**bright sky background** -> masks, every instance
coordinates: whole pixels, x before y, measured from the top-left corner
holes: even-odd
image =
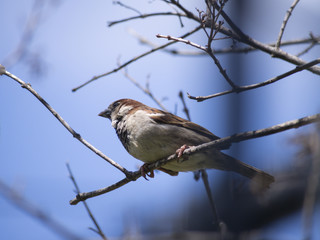
[[[130,156],[122,146],[108,120],[96,116],[113,101],[122,98],[132,98],[154,107],[155,103],[132,84],[119,72],[96,81],[73,94],[70,90],[94,76],[108,71],[117,66],[117,61],[124,62],[148,50],[147,46],[139,44],[138,40],[128,32],[133,30],[156,44],[162,44],[168,41],[154,37],[157,33],[179,36],[195,27],[195,23],[183,20],[185,27],[181,30],[179,21],[173,17],[157,17],[129,22],[108,28],[106,22],[137,14],[108,1],[62,1],[57,7],[48,5],[40,25],[28,50],[38,53],[44,63],[46,72],[39,77],[34,76],[22,63],[7,69],[32,86],[81,136],[127,169],[136,170],[142,163]],[[68,202],[75,196],[73,184],[68,177],[66,162],[70,164],[81,190],[89,191],[110,185],[123,178],[123,174],[98,157],[71,136],[37,99],[11,79],[1,76],[0,81],[0,172],[1,180],[18,191],[27,199],[72,231],[83,237],[92,238],[97,236],[87,228],[93,226],[82,205],[70,206]],[[201,182],[194,182],[192,173],[183,173],[175,178],[159,172],[154,179],[147,181],[140,179],[108,194],[91,199],[88,203],[107,236],[116,237],[128,231],[139,232],[145,220],[149,221],[156,215],[165,219],[167,213],[189,212],[184,202],[187,198],[201,198],[205,193]],[[158,99],[167,99],[163,103],[169,110],[183,117],[182,105],[178,97],[179,90],[192,95],[205,95],[229,89],[213,63],[207,57],[177,57],[160,52],[149,56],[129,66],[129,74],[144,86],[148,78],[151,90]],[[298,118],[318,113],[320,105],[319,96],[320,83],[319,76],[304,71],[268,87],[243,94],[243,113],[250,118],[239,119],[242,123],[240,131],[255,130]],[[294,149],[287,140],[306,129],[312,130],[311,126],[239,144],[235,148],[241,148],[241,159],[271,173],[294,155]],[[284,14],[293,1],[271,1],[252,1],[252,9],[248,9],[248,15],[243,25],[243,30],[262,42],[272,42],[276,40]],[[0,236],[4,239],[61,239],[44,226],[16,208],[4,198],[0,196]],[[0,57],[1,61],[17,47],[32,5],[32,0],[19,1],[5,0],[1,2],[1,40]],[[193,121],[207,128],[221,137],[236,133],[229,126],[231,113],[224,103],[237,96],[232,95],[199,103],[187,100]],[[246,80],[245,84],[263,81],[289,70],[295,66],[263,54],[251,53],[245,55],[246,61],[240,63],[246,68],[241,74],[228,68],[229,56],[218,56],[233,80],[242,74]],[[320,2],[316,0],[306,0],[299,3],[285,31],[284,40],[307,37],[310,32],[319,30],[320,14]],[[265,230],[266,236],[275,236],[279,239],[301,239],[301,217],[299,213]],[[158,11],[170,11],[166,4],[156,1],[141,1],[135,7],[143,13]],[[320,50],[318,46],[302,58],[309,61],[319,57]],[[188,38],[202,45],[206,44],[202,33]],[[203,5],[196,5],[196,1],[188,1],[188,7],[204,9]],[[209,174],[219,177],[224,173],[210,169]],[[180,44],[172,48],[194,50],[190,47]],[[301,50],[289,48],[295,54]],[[315,231],[315,236],[320,237],[319,231]],[[170,226],[164,226],[164,230],[170,230]],[[312,32],[318,36],[320,32]]]

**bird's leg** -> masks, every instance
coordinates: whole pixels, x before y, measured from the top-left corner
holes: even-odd
[[[148,167],[148,163],[143,164],[140,168],[141,176],[145,178],[147,180],[148,180],[147,177],[147,176],[151,178],[154,178],[154,171],[152,170],[150,171]]]
[[[178,160],[178,162],[182,162],[188,159],[188,158],[189,157],[185,156],[181,159],[180,159],[183,154],[184,151],[190,147],[191,146],[189,146],[185,144],[183,145],[178,149],[177,148],[176,153]]]

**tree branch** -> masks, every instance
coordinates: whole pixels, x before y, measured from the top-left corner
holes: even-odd
[[[222,10],[221,15],[226,21],[229,25],[234,31],[235,32],[225,29],[222,26],[220,32],[238,41],[242,42],[260,50],[269,54],[274,57],[279,58],[288,62],[292,63],[296,65],[302,65],[307,63],[298,57],[290,54],[280,49],[277,49],[266,44],[264,44],[250,37],[242,32],[233,22],[226,13]],[[320,75],[320,67],[318,66],[314,66],[307,69],[310,71],[318,75]],[[215,3],[215,7],[219,10],[221,9]]]
[[[125,174],[128,178],[131,174],[131,172],[130,172],[126,169],[105,155],[99,150],[92,145],[80,136],[81,135],[74,130],[73,130],[67,122],[49,105],[37,92],[33,89],[29,83],[26,83],[14,75],[7,71],[6,71],[4,67],[0,64],[0,75],[6,75],[20,84],[22,88],[24,88],[34,95],[58,120],[72,135],[72,136],[78,140],[88,148],[102,158]]]
[[[115,21],[110,21],[108,24],[109,28],[110,27],[114,25],[125,22],[132,20],[138,19],[142,19],[155,16],[174,16],[183,17],[187,17],[186,15],[181,13],[167,12],[160,12],[158,13],[140,14],[140,15],[127,18]]]
[[[90,83],[98,79],[109,75],[116,72],[130,64],[140,59],[141,58],[146,56],[150,54],[166,47],[176,42],[174,41],[160,46],[156,48],[152,48],[152,49],[140,55],[135,57],[121,65],[114,69],[101,75],[95,76],[86,82],[77,87],[72,89],[73,93],[74,92],[85,86]],[[183,35],[182,37],[186,37],[196,32],[200,29],[201,29],[201,26],[198,26],[193,30]]]
[[[226,72],[226,71],[221,65],[219,61],[212,52],[210,47],[210,49],[209,49],[198,44],[192,42],[188,40],[182,38],[178,38],[167,35],[165,35],[157,34],[156,37],[159,38],[164,38],[169,40],[173,40],[175,42],[181,42],[189,45],[204,51],[211,57],[218,68],[220,72],[229,84],[233,89],[237,89],[238,88],[229,77]]]
[[[305,125],[320,121],[320,114],[314,114],[316,115],[309,116],[302,118],[286,122],[266,128],[257,130],[240,133],[196,146],[193,146],[187,149],[183,152],[183,156],[188,156],[207,149],[215,147],[216,148],[220,148],[220,147],[247,140],[261,137],[270,135],[294,128],[298,128]],[[90,192],[88,192],[77,194],[77,196],[69,202],[71,205],[75,205],[81,201],[107,193],[123,186],[132,181],[134,181],[142,176],[140,171],[134,171],[130,178],[125,178],[116,183],[104,188]],[[177,160],[176,155],[177,154],[173,154],[168,157],[155,162],[148,165],[150,171],[160,167],[171,161]]]
[[[314,36],[311,32],[310,37],[301,39],[296,39],[284,41],[281,42],[281,46],[287,46],[310,43],[310,46],[305,50],[297,55],[298,57],[307,51],[311,48],[320,43],[320,37],[318,36]],[[216,54],[240,53],[245,53],[260,50],[250,46],[248,47],[229,47],[218,49],[212,49],[213,53]],[[202,51],[192,51],[176,49],[169,49],[163,48],[162,51],[170,54],[184,56],[207,56],[207,53]],[[134,31],[130,29],[130,33],[140,41],[140,43],[154,48],[159,46],[140,35]],[[276,43],[267,43],[268,46],[275,47]]]
[[[138,10],[134,8],[119,1],[113,1],[113,4],[117,4],[122,7],[133,11],[139,14],[140,14],[142,13]]]
[[[168,111],[160,101],[155,97],[154,96],[150,90],[147,83],[147,87],[145,88],[140,84],[132,77],[129,75],[126,69],[124,69],[123,73],[125,77],[129,80],[139,89],[150,97],[161,109],[168,112]]]
[[[291,6],[287,12],[284,19],[282,24],[280,30],[276,44],[276,46],[275,46],[277,50],[279,49],[281,42],[282,37],[287,23],[292,13],[292,12],[297,4],[298,4],[299,0],[294,0],[293,4]]]
[[[92,213],[88,205],[84,200],[83,203],[85,207],[85,208],[91,219],[96,227],[96,229],[91,229],[102,237],[102,239],[107,240],[106,236],[105,235],[102,231],[98,223]],[[69,164],[69,163],[66,164],[70,177],[70,178],[74,185],[76,189],[76,193],[79,194],[80,192],[80,190],[76,181],[72,173],[71,168]]]
[[[293,69],[289,71],[270,79],[260,83],[244,86],[240,86],[235,89],[230,90],[210,95],[206,96],[199,96],[195,97],[188,94],[188,97],[199,102],[216,97],[233,93],[238,93],[258,88],[265,86],[280,80],[291,75],[300,71],[305,70],[315,65],[320,63],[320,58],[314,60],[303,65],[297,66]]]
[[[84,239],[67,229],[64,224],[58,222],[51,217],[46,212],[39,208],[36,204],[32,204],[29,200],[21,196],[20,192],[15,190],[8,186],[4,182],[0,180],[0,193],[12,203],[13,205],[29,215],[40,222],[51,230],[56,234],[65,239],[76,240]]]

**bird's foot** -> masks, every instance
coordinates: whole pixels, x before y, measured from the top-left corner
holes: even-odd
[[[153,170],[149,170],[149,169],[148,165],[150,165],[146,163],[144,164],[140,167],[141,176],[145,178],[147,180],[148,180],[147,177],[147,176],[151,178],[154,178],[154,172]]]
[[[184,145],[180,147],[180,148],[176,150],[176,154],[178,159],[178,162],[182,162],[188,159],[188,156],[185,156],[181,159],[180,159],[186,149],[187,149],[191,146],[189,146],[185,144]]]

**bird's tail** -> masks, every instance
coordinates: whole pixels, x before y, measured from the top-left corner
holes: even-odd
[[[274,182],[275,180],[273,176],[263,171],[245,163],[232,157],[221,152],[220,152],[223,156],[223,162],[224,160],[223,168],[224,170],[231,171],[238,173],[253,180],[263,188],[269,188],[270,184]]]

